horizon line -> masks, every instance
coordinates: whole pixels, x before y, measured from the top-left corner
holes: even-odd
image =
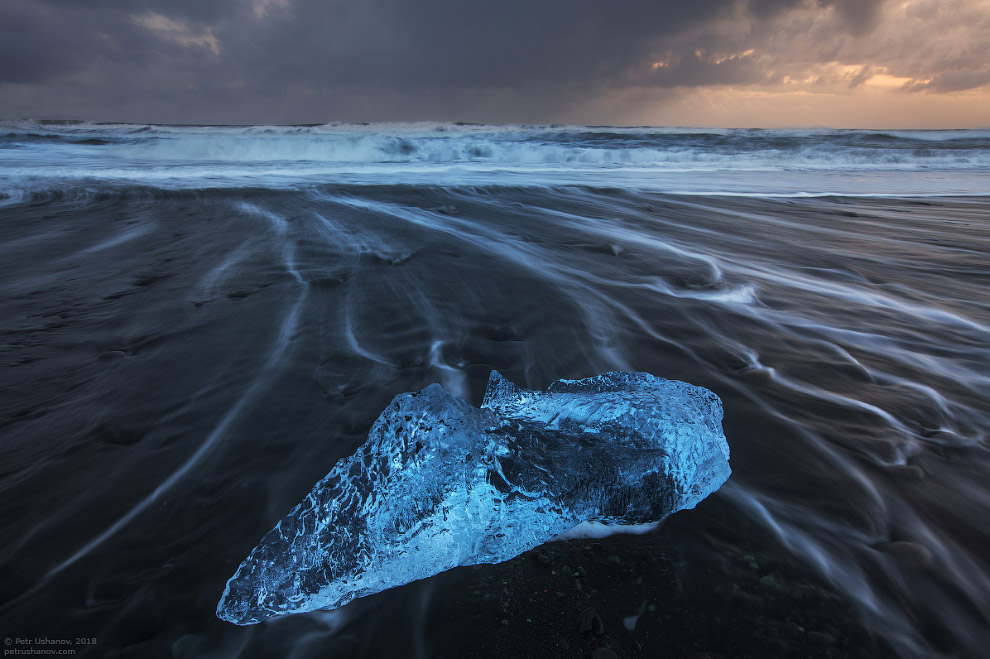
[[[85,119],[62,117],[0,117],[0,122],[33,122],[43,125],[73,125],[88,124],[99,126],[126,125],[164,127],[217,128],[261,127],[310,128],[325,126],[371,126],[395,124],[404,124],[408,125],[425,124],[449,125],[461,127],[520,127],[601,129],[605,128],[689,130],[810,130],[853,131],[879,131],[890,130],[935,132],[940,131],[971,131],[990,130],[990,124],[976,127],[947,126],[938,128],[910,126],[853,126],[797,125],[757,126],[651,124],[595,124],[520,122],[497,123],[433,119],[364,121],[333,120],[322,122],[248,122],[228,123],[198,122],[154,122]]]

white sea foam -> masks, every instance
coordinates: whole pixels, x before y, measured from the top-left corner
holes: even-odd
[[[688,194],[801,195],[842,194],[919,195],[942,194],[990,194],[990,131],[910,131],[754,130],[548,126],[488,126],[433,123],[299,126],[158,126],[36,123],[0,121],[0,180],[10,191],[61,188],[71,185],[133,184],[174,189],[233,187],[293,187],[326,183],[475,185],[479,184],[570,185],[616,186]]]

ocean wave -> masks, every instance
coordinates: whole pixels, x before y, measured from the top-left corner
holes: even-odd
[[[990,166],[990,130],[921,131],[800,130],[588,127],[562,126],[499,126],[432,123],[358,124],[330,124],[314,126],[172,126],[116,124],[47,124],[0,121],[0,144],[55,144],[71,147],[100,147],[104,157],[143,158],[154,160],[261,161],[304,161],[354,163],[493,161],[503,163],[586,163],[598,165],[653,164],[661,167],[672,164],[716,163],[729,167],[777,167],[782,165],[821,168],[855,166],[924,165],[929,162],[951,167]]]

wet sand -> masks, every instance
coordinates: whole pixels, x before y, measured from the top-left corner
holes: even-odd
[[[299,191],[237,190],[75,189],[5,200],[0,208],[0,436],[0,630],[13,637],[97,638],[78,657],[585,656],[606,645],[619,657],[975,656],[990,641],[986,514],[988,355],[988,199],[896,199],[839,197],[776,199],[684,196],[589,188],[324,186]],[[213,614],[224,584],[250,549],[341,457],[352,452],[392,396],[437,382],[478,405],[492,368],[528,388],[616,369],[639,370],[708,387],[722,396],[734,474],[725,487],[694,510],[677,513],[654,534],[554,544],[497,566],[465,568],[353,603],[339,612],[311,614],[238,629]],[[622,620],[640,615],[631,631]]]

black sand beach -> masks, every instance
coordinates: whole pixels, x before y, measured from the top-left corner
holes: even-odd
[[[254,187],[184,189],[84,184],[0,196],[0,493],[0,632],[13,639],[69,639],[81,657],[730,657],[977,657],[990,639],[986,512],[990,197],[680,196],[618,187],[486,185],[313,185],[291,190]],[[708,387],[723,399],[733,475],[720,491],[646,535],[574,540],[543,546],[504,564],[464,568],[355,602],[339,611],[295,616],[245,628],[223,623],[214,614],[224,584],[250,549],[340,458],[354,451],[391,397],[438,382],[477,406],[492,368],[528,388],[616,369],[643,371]]]

